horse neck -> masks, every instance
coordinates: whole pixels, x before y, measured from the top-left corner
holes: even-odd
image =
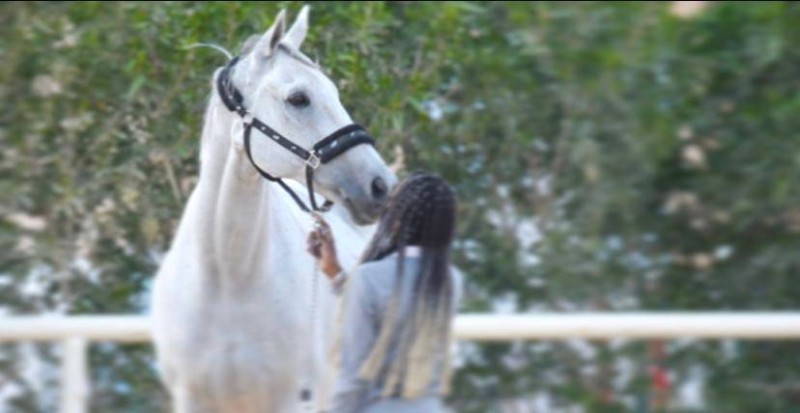
[[[224,279],[250,278],[254,276],[254,265],[265,245],[269,208],[267,190],[243,151],[232,143],[231,132],[235,117],[223,105],[215,94],[211,99],[206,113],[202,139],[200,159],[201,167],[197,190],[199,209],[197,227],[200,237],[197,241],[203,244],[202,251],[215,261],[216,272]]]

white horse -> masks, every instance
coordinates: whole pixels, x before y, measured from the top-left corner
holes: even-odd
[[[313,221],[276,185],[260,178],[244,151],[242,117],[226,108],[215,88],[206,111],[200,153],[201,175],[186,207],[175,238],[155,280],[152,305],[153,333],[161,375],[172,396],[174,411],[181,413],[219,412],[294,412],[300,410],[300,392],[312,386],[316,402],[327,393],[324,377],[326,345],[334,315],[334,299],[322,274],[313,284],[314,262],[305,250],[305,240]],[[305,6],[290,29],[284,33],[285,15],[281,11],[272,27],[244,52],[231,71],[232,84],[242,93],[245,106],[254,116],[303,148],[310,148],[323,137],[353,122],[339,100],[337,88],[299,49],[308,31],[308,10]],[[370,232],[364,226],[374,221],[397,179],[371,145],[359,144],[316,170],[313,181],[320,194],[337,204],[326,216],[336,233],[340,255],[345,260],[354,263]],[[274,176],[303,181],[304,163],[300,158],[254,128],[251,138],[252,162]],[[316,322],[312,324],[312,309],[316,304]]]

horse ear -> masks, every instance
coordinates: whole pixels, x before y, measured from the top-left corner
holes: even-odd
[[[256,46],[254,50],[260,53],[264,53],[266,56],[271,55],[283,37],[286,24],[285,20],[286,10],[281,10],[273,24],[261,38]]]
[[[302,8],[295,20],[295,21],[284,37],[284,42],[295,49],[299,50],[308,32],[309,12],[310,9],[308,5],[302,6]]]
[[[253,50],[254,50],[262,36],[263,35],[258,35],[254,34],[249,37],[243,44],[240,49],[239,54],[243,56],[249,54]]]

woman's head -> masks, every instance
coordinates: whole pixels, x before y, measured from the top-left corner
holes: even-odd
[[[418,173],[409,177],[395,187],[387,207],[380,220],[377,231],[365,255],[365,261],[379,259],[408,245],[413,245],[428,249],[436,250],[449,249],[454,235],[456,207],[455,195],[448,183],[436,175],[425,173]]]

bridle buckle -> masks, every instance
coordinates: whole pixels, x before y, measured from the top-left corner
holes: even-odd
[[[306,165],[312,169],[315,170],[320,166],[321,162],[320,158],[313,152],[310,152],[308,157],[305,162]]]
[[[241,116],[244,124],[249,126],[249,125],[253,124],[254,115],[250,112],[249,111],[245,111]]]

